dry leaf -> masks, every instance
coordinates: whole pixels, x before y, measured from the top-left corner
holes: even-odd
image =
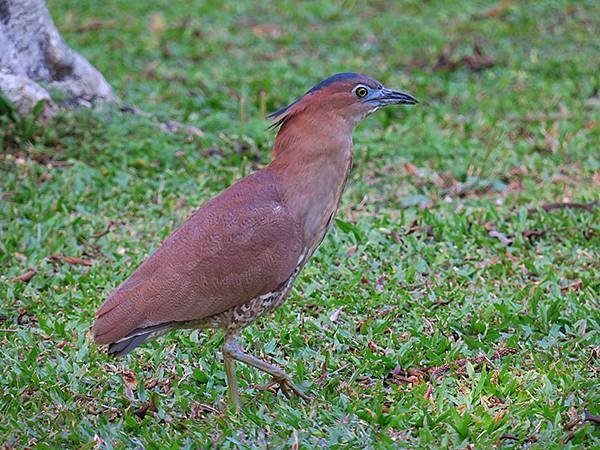
[[[13,280],[14,281],[28,282],[34,277],[37,272],[37,269],[33,268],[34,269],[31,269],[19,276],[14,277]]]
[[[339,318],[341,311],[342,313],[343,307],[341,307],[337,309],[330,315],[329,319],[333,322],[337,322],[337,321]]]
[[[134,372],[130,371],[123,371],[122,374],[125,386],[126,394],[129,399],[134,400],[133,391],[135,391],[137,387],[137,383],[136,381]]]
[[[376,279],[375,290],[380,293],[384,291],[384,284],[387,276],[383,275]]]
[[[492,230],[488,233],[490,237],[494,237],[498,239],[503,245],[508,246],[512,244],[512,239],[508,237],[503,233],[500,232],[496,230]]]
[[[349,258],[355,254],[357,250],[357,245],[352,245],[348,250],[346,256],[348,258]]]
[[[430,398],[432,394],[433,388],[431,383],[428,383],[428,386],[426,391],[424,395],[424,399],[426,399],[426,400]]]
[[[407,173],[415,177],[420,177],[420,174],[418,168],[414,165],[408,162],[404,163],[404,168]]]
[[[583,282],[581,279],[577,279],[572,283],[566,286],[564,286],[560,288],[561,292],[561,294],[565,294],[569,291],[578,291],[582,289],[583,287]]]
[[[147,411],[156,412],[156,407],[154,401],[154,397],[152,397],[152,398],[145,402],[141,407],[137,409],[134,413],[139,419],[145,419],[143,418],[147,415]]]
[[[52,261],[63,261],[71,265],[78,265],[91,266],[93,262],[78,257],[74,257],[57,254],[52,255],[48,258]]]
[[[206,413],[217,415],[221,415],[221,412],[215,408],[209,405],[203,404],[196,401],[192,401],[191,416],[194,420],[200,420],[204,417]]]

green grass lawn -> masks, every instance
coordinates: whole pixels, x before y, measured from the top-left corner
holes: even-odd
[[[124,100],[154,114],[159,121],[176,120],[202,128],[202,138],[161,132],[156,121],[105,108],[66,114],[37,129],[30,144],[7,130],[0,165],[0,441],[8,448],[280,448],[598,448],[599,381],[599,208],[540,208],[565,201],[587,205],[600,199],[600,3],[593,1],[494,2],[390,1],[234,2],[166,0],[152,2],[52,0],[48,4],[65,39],[98,67]],[[283,366],[315,400],[308,404],[259,387],[269,380],[252,368],[237,365],[244,408],[238,417],[226,409],[227,391],[219,350],[221,333],[179,331],[145,346],[123,359],[112,359],[92,343],[90,329],[97,306],[194,209],[236,180],[268,162],[273,138],[264,114],[287,104],[320,80],[339,71],[360,71],[422,100],[417,107],[384,110],[371,117],[355,131],[355,160],[336,225],[302,273],[287,304],[243,332],[244,343],[260,357]],[[14,279],[36,269],[29,282]]]

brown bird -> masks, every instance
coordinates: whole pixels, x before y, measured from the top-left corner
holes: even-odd
[[[384,106],[399,104],[415,105],[418,101],[408,94],[387,89],[379,82],[358,73],[340,73],[320,82],[292,104],[268,116],[275,123],[271,126],[278,130],[274,145],[274,158],[268,166],[240,180],[206,203],[168,237],[156,251],[149,256],[125,282],[112,292],[97,312],[93,330],[97,344],[108,344],[108,354],[124,355],[143,343],[174,329],[187,328],[219,328],[226,333],[222,350],[231,399],[238,410],[240,405],[234,361],[241,361],[269,374],[287,396],[291,390],[303,398],[307,397],[283,370],[248,353],[236,341],[240,331],[265,313],[281,305],[300,271],[323,240],[333,221],[352,163],[352,132],[362,118]]]

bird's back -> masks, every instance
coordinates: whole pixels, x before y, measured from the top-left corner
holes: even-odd
[[[165,240],[163,244],[120,286],[113,291],[98,311],[93,329],[96,342],[103,344],[113,343],[127,336],[134,330],[172,322],[184,322],[206,318],[247,302],[256,297],[272,291],[289,278],[297,266],[303,250],[300,227],[282,202],[276,181],[267,170],[261,170],[238,182],[205,204]]]

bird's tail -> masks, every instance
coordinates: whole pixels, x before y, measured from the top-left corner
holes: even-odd
[[[167,322],[165,323],[142,328],[138,328],[134,330],[125,337],[117,341],[109,344],[108,351],[108,355],[120,356],[125,355],[143,343],[156,338],[164,334],[173,329],[178,328],[178,324],[175,322]]]

